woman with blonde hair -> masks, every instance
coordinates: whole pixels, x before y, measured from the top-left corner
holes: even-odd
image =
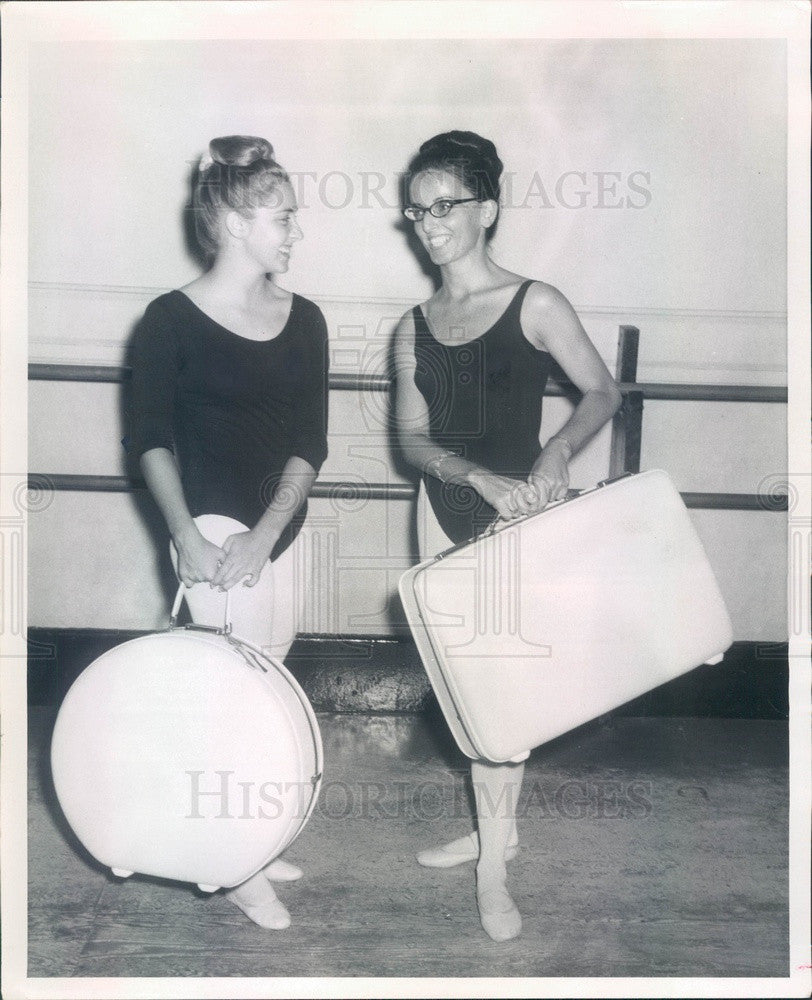
[[[327,339],[325,319],[316,305],[276,283],[287,272],[293,248],[302,237],[293,187],[265,138],[230,136],[213,139],[200,165],[193,201],[197,237],[211,264],[206,272],[182,288],[162,295],[151,303],[137,329],[133,347],[132,448],[169,530],[176,573],[186,588],[192,619],[202,624],[222,624],[222,592],[236,588],[232,602],[234,631],[282,660],[295,636],[296,581],[294,575],[296,542],[306,511],[306,500],[326,453],[327,375]],[[227,895],[252,921],[266,928],[284,929],[291,920],[269,881],[295,880],[303,873],[280,858]]]

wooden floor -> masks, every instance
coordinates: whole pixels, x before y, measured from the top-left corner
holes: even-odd
[[[327,770],[319,806],[307,828],[285,856],[307,869],[302,882],[277,887],[293,916],[293,925],[283,932],[266,932],[249,923],[220,893],[207,897],[186,886],[137,876],[124,881],[113,878],[90,859],[66,827],[52,794],[46,760],[54,709],[33,708],[30,717],[29,976],[388,976],[411,977],[694,976],[783,976],[788,975],[787,724],[756,720],[623,718],[582,728],[535,752],[529,761],[520,811],[521,852],[510,866],[511,889],[524,916],[524,934],[508,944],[493,944],[478,927],[472,865],[444,871],[421,869],[413,859],[417,849],[470,830],[466,761],[448,741],[442,722],[423,715],[381,716],[321,715]]]

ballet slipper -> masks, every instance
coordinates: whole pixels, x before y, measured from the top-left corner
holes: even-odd
[[[255,876],[246,883],[226,893],[224,897],[236,905],[252,922],[265,929],[278,930],[287,928],[291,922],[290,914],[284,905],[278,898],[270,884],[264,879],[260,880],[265,890],[260,890]]]
[[[271,882],[290,882],[295,881],[303,877],[303,872],[301,868],[286,861],[281,858],[276,858],[267,865],[262,871],[266,879]]]
[[[504,942],[518,936],[522,928],[522,919],[518,909],[504,886],[492,886],[485,888],[477,888],[477,903],[482,927],[491,939],[497,942]]]
[[[417,855],[417,861],[422,866],[432,868],[450,868],[479,858],[479,840],[477,832],[473,831],[467,835],[435,848],[426,849]],[[506,845],[504,857],[506,861],[511,861],[516,857],[518,850],[518,841]]]

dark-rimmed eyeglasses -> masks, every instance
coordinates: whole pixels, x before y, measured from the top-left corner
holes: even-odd
[[[470,202],[479,201],[480,199],[473,197],[461,199],[440,199],[434,202],[431,206],[427,207],[411,204],[407,206],[402,210],[405,217],[411,221],[418,222],[422,220],[427,212],[436,218],[441,218],[447,215],[455,205]]]

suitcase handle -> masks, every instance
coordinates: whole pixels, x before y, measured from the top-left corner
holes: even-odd
[[[602,488],[615,483],[629,477],[630,477],[636,474],[630,471],[626,471],[616,476],[604,479],[600,481],[596,484],[596,488]]]
[[[535,515],[531,514],[508,521],[503,521],[498,513],[483,532],[476,536],[476,540],[488,537],[493,534],[502,527],[506,527],[524,519]],[[580,489],[571,488],[567,490],[565,496],[548,504],[544,509],[547,510],[554,506],[564,503],[577,497],[584,491]],[[606,483],[602,483],[598,485],[606,485]]]
[[[232,633],[231,610],[231,589],[226,591],[226,597],[224,617],[224,623],[222,627],[190,623],[183,627],[189,630],[198,630],[228,636]],[[170,615],[169,624],[169,629],[175,629],[179,611],[188,588],[182,582],[177,592]]]

